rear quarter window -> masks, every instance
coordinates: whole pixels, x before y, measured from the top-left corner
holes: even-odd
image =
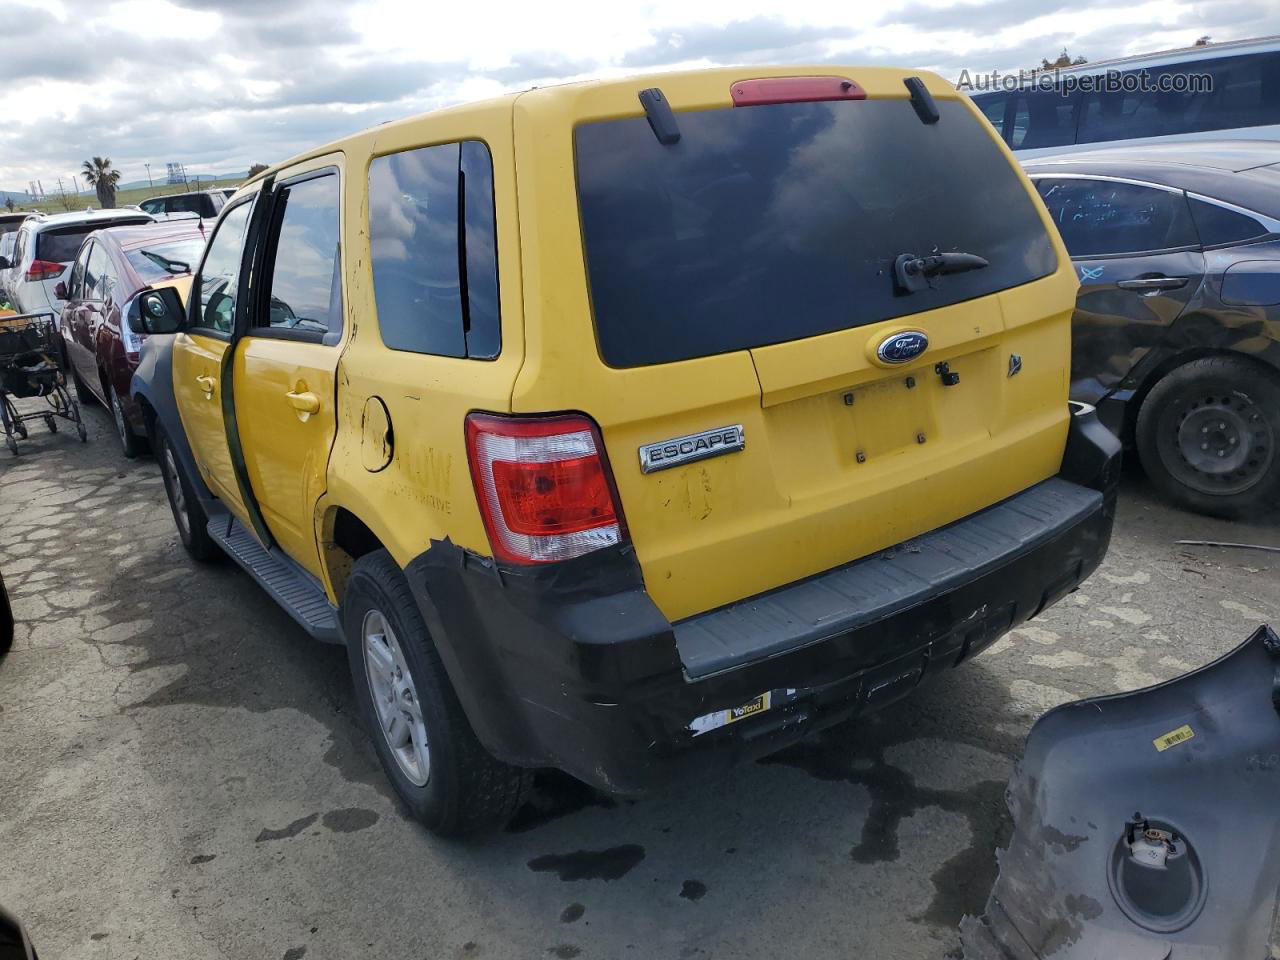
[[[939,101],[940,121],[926,126],[905,99],[781,104],[677,113],[682,138],[672,146],[659,143],[644,116],[581,125],[575,133],[578,192],[592,305],[601,355],[610,366],[625,367],[683,360],[802,338],[912,314],[985,295],[1045,276],[1056,268],[1054,248],[1032,200],[987,127],[959,101]],[[989,260],[989,268],[938,278],[930,290],[904,296],[895,291],[892,263],[903,252],[919,256],[950,250],[976,254]]]
[[[485,143],[469,140],[420,148],[377,158],[371,164],[369,178],[369,228],[375,300],[381,339],[391,349],[445,356],[490,359],[498,356],[501,347],[492,159]]]
[[[1190,207],[1201,244],[1207,247],[1245,242],[1267,235],[1269,231],[1256,219],[1245,214],[1194,198],[1189,198]]]

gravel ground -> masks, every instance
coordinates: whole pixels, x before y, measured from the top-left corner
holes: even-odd
[[[369,743],[357,724],[344,653],[312,642],[234,565],[195,566],[180,548],[154,461],[120,459],[106,412],[88,409],[89,445],[36,428],[18,460],[0,449],[0,562],[18,621],[15,648],[0,664],[0,901],[25,920],[42,955],[60,958],[588,958],[830,957],[939,958],[956,948],[960,915],[980,911],[995,873],[993,852],[1009,826],[1001,795],[1024,736],[1042,711],[1068,699],[1140,687],[1178,674],[1228,651],[1262,621],[1280,622],[1280,554],[1175,546],[1178,537],[1280,543],[1280,527],[1215,522],[1165,507],[1134,475],[1127,479],[1109,559],[1083,588],[975,660],[876,717],[757,763],[638,802],[609,800],[559,775],[540,774],[534,798],[508,833],[481,845],[443,842],[406,820],[384,782]]]

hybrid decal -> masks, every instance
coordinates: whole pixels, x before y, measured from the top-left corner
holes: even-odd
[[[1080,278],[1081,282],[1099,280],[1103,274],[1105,269],[1104,265],[1092,268],[1083,266],[1079,267]]]
[[[718,455],[741,451],[745,446],[745,436],[743,426],[738,424],[641,446],[639,452],[641,471],[645,474],[694,462]]]
[[[906,363],[918,357],[927,349],[929,342],[927,335],[919,331],[910,331],[892,335],[881,342],[876,351],[877,356],[883,363],[894,364]]]

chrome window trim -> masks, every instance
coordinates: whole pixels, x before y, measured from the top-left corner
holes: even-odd
[[[1172,193],[1183,193],[1190,199],[1195,199],[1256,220],[1270,233],[1280,234],[1280,220],[1265,215],[1229,202],[1195,192],[1151,181],[1111,175],[1092,174],[1068,172],[1049,172],[1037,171],[1026,174],[1034,182],[1040,179],[1061,179],[1105,181],[1150,188]]]
[[[1046,178],[1053,179],[1091,180],[1118,183],[1150,188],[1170,193],[1179,194],[1186,193],[1182,189],[1154,182],[1110,175],[1100,175],[1063,172],[1034,172],[1027,175],[1033,181]]]

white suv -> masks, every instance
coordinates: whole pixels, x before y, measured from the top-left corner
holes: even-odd
[[[111,209],[33,216],[24,221],[18,232],[16,244],[6,274],[13,306],[21,313],[51,313],[59,316],[64,302],[55,295],[56,286],[74,260],[82,242],[89,233],[107,227],[149,223],[155,221],[151,215],[134,210]]]

